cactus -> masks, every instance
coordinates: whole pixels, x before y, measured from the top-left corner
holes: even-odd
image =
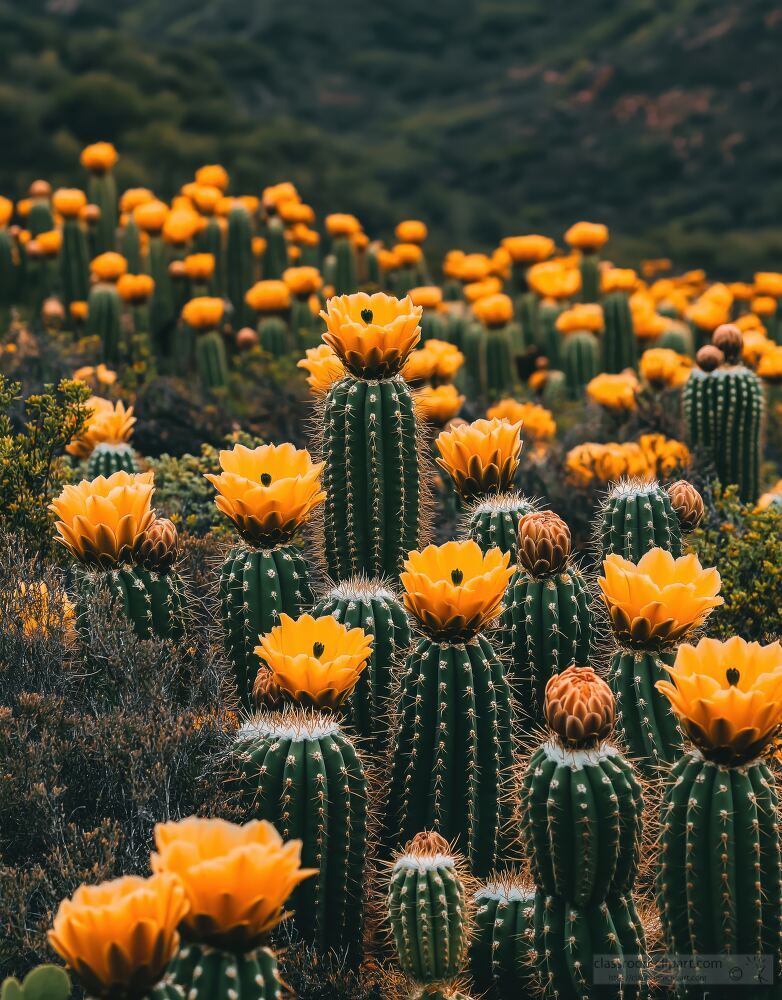
[[[628,295],[623,291],[615,291],[606,295],[602,301],[605,326],[603,338],[603,370],[608,373],[618,373],[627,368],[635,368],[637,364],[637,344]]]
[[[141,244],[139,230],[132,213],[127,218],[122,229],[120,245],[120,251],[127,261],[129,274],[139,274],[142,270]]]
[[[761,434],[765,404],[761,381],[756,374],[740,363],[742,337],[738,328],[726,325],[714,332],[714,343],[723,353],[715,355],[713,346],[704,347],[698,354],[698,362],[707,366],[692,371],[682,391],[683,412],[691,448],[699,457],[713,464],[718,479],[723,486],[737,484],[742,502],[755,502],[758,496],[761,455]],[[735,332],[733,337],[723,331]]]
[[[169,975],[174,985],[182,990],[181,996],[191,1000],[280,1000],[282,993],[282,985],[279,977],[276,957],[269,948],[259,947],[247,952],[238,953],[225,951],[202,944],[187,942],[169,965]]]
[[[208,222],[199,235],[199,248],[202,252],[211,254],[214,259],[214,270],[209,283],[208,294],[221,296],[225,288],[225,265],[223,249],[223,234],[219,221],[215,218],[209,218]]]
[[[482,393],[490,398],[494,398],[505,395],[512,390],[515,378],[514,354],[511,323],[503,326],[489,325],[483,334],[481,342],[483,358],[480,370],[483,380],[481,387]]]
[[[356,291],[358,283],[357,278],[357,266],[355,250],[350,239],[346,237],[339,237],[334,239],[333,244],[334,267],[333,286],[336,295],[350,294]]]
[[[117,208],[117,191],[113,171],[109,170],[103,173],[93,173],[89,182],[89,194],[90,202],[98,206],[100,213],[96,223],[94,237],[96,254],[115,250],[116,232],[118,223]]]
[[[154,290],[150,304],[150,330],[157,353],[166,356],[170,353],[171,344],[169,343],[170,333],[175,314],[174,294],[169,269],[168,251],[164,241],[160,235],[150,234],[148,248],[148,266],[149,272],[155,283]]]
[[[779,880],[782,861],[778,823],[778,799],[774,777],[761,759],[738,766],[728,766],[705,759],[699,751],[689,752],[677,761],[667,781],[662,813],[661,858],[657,879],[658,906],[666,942],[671,951],[680,954],[730,954],[772,956],[777,966],[782,928],[782,887]],[[753,996],[765,996],[759,989]]]
[[[562,345],[562,336],[556,325],[557,320],[562,311],[562,306],[554,302],[545,301],[539,304],[535,329],[536,344],[547,358],[551,367],[557,370],[561,369]]]
[[[27,974],[22,983],[14,977],[6,978],[0,987],[0,1000],[68,1000],[71,994],[71,981],[66,971],[62,968],[54,965],[44,964],[36,967]]]
[[[225,387],[228,379],[228,360],[222,335],[216,330],[196,333],[195,343],[195,356],[200,378],[203,386],[208,390]]]
[[[684,324],[671,325],[666,331],[661,334],[654,346],[662,348],[672,349],[678,353],[691,357],[694,355],[694,339],[692,331],[690,327]]]
[[[593,251],[586,251],[581,254],[579,265],[581,276],[581,301],[587,303],[598,302],[600,295],[600,257],[598,253]]]
[[[424,828],[432,828],[452,840],[467,858],[474,874],[485,876],[505,856],[509,802],[507,793],[513,765],[512,715],[510,690],[501,664],[488,640],[482,634],[466,642],[451,643],[422,638],[407,658],[403,675],[398,727],[394,747],[386,826],[386,841],[399,844]]]
[[[337,582],[362,573],[372,577],[397,577],[405,554],[418,544],[421,528],[421,499],[419,445],[420,440],[412,393],[404,378],[398,376],[370,381],[349,376],[334,384],[326,396],[323,414],[322,454],[325,464],[323,483],[327,496],[324,514],[325,556],[329,575]]]
[[[682,737],[675,718],[666,700],[654,688],[658,680],[666,679],[668,675],[662,664],[672,665],[676,655],[670,652],[658,653],[648,651],[619,649],[614,653],[609,670],[610,683],[616,699],[617,711],[617,727],[627,748],[641,766],[655,770],[673,763],[681,753]]]
[[[580,572],[568,565],[571,545],[569,528],[553,512],[532,512],[520,519],[516,555],[518,566],[508,586],[505,609],[500,619],[497,643],[509,659],[509,674],[513,681],[522,707],[533,716],[538,716],[543,707],[545,688],[551,676],[573,663],[585,664],[589,656],[593,634],[593,625],[588,586]]]
[[[124,615],[131,623],[139,638],[148,639],[154,636],[179,640],[184,637],[184,623],[188,605],[184,582],[175,571],[160,573],[138,566],[123,566],[104,571],[81,570],[74,576],[77,599],[76,623],[79,633],[86,638],[90,628],[90,599],[102,586],[106,586]]]
[[[571,332],[565,335],[562,350],[562,362],[569,396],[574,399],[582,398],[587,383],[599,373],[600,367],[600,345],[596,336],[588,331]]]
[[[495,547],[511,554],[511,561],[515,563],[518,541],[518,526],[521,518],[535,509],[534,503],[518,492],[507,492],[479,500],[469,513],[467,531],[468,537],[476,541],[484,552]]]
[[[14,244],[6,226],[0,226],[0,317],[5,328],[9,314],[8,310],[14,301],[17,283],[16,267],[14,261]]]
[[[655,547],[664,548],[678,558],[682,553],[681,527],[667,492],[656,481],[632,480],[621,481],[610,492],[603,506],[598,523],[598,542],[603,558],[611,554],[616,554],[636,563],[645,553]]]
[[[123,351],[121,324],[122,304],[115,285],[101,282],[92,287],[89,294],[88,305],[87,335],[100,337],[102,348],[102,356],[105,361],[115,365],[120,361]]]
[[[370,660],[346,706],[348,719],[352,727],[360,736],[373,738],[377,749],[385,748],[389,737],[387,719],[392,691],[393,667],[398,656],[406,650],[410,642],[410,630],[405,609],[390,590],[378,581],[359,579],[347,580],[334,588],[316,604],[312,612],[314,616],[331,615],[347,627],[359,627],[374,637],[373,650]]]
[[[462,995],[452,991],[452,985],[460,976],[467,958],[470,932],[470,917],[466,893],[458,861],[443,838],[433,833],[419,833],[394,861],[387,897],[387,914],[398,962],[405,975],[421,988],[420,997],[454,997]]]
[[[461,334],[459,346],[465,357],[465,362],[460,374],[466,393],[470,396],[477,396],[486,391],[487,380],[486,367],[486,353],[484,349],[484,340],[486,333],[484,328],[480,323],[465,322]]]
[[[274,357],[281,357],[288,353],[290,349],[288,327],[284,319],[279,316],[271,315],[262,316],[257,326],[260,346]]]
[[[241,543],[230,550],[223,564],[220,579],[220,591],[225,649],[233,668],[240,697],[245,708],[251,705],[251,691],[258,665],[253,651],[259,635],[270,631],[277,623],[281,612],[295,617],[314,602],[308,579],[308,567],[299,549],[291,543],[263,549]]]
[[[280,279],[283,272],[289,265],[287,244],[282,221],[278,217],[273,217],[268,220],[266,235],[267,244],[262,263],[263,279]]]
[[[253,282],[252,227],[250,216],[242,204],[234,204],[229,213],[225,260],[226,268],[226,293],[234,308],[234,325],[236,329],[252,324],[253,312],[245,303],[245,295]]]
[[[96,445],[89,457],[87,467],[87,479],[93,479],[99,476],[108,477],[119,471],[125,471],[129,473],[136,473],[140,471],[132,446],[126,442],[113,443],[107,442],[102,442]]]
[[[293,926],[304,940],[311,943],[323,954],[331,950],[347,953],[351,962],[360,958],[363,923],[363,889],[366,847],[367,783],[360,757],[334,716],[292,709],[258,716],[241,727],[234,742],[240,797],[249,815],[272,822],[285,839],[302,839],[302,866],[321,869],[317,876],[298,886],[290,899]]]
[[[474,898],[475,912],[475,927],[470,954],[470,962],[473,979],[481,991],[492,989],[498,1000],[512,1000],[539,993],[536,971],[536,958],[534,933],[535,890],[528,887],[517,877],[507,877],[487,884],[479,889]]]
[[[67,309],[73,301],[87,301],[89,289],[89,254],[85,232],[77,219],[69,217],[64,219],[62,227],[62,242],[60,256],[60,272],[64,303]]]

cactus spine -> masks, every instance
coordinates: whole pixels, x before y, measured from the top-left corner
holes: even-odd
[[[119,471],[125,471],[129,473],[136,473],[140,471],[132,446],[126,442],[111,443],[107,442],[100,442],[94,449],[89,457],[87,467],[87,479],[93,479],[99,476],[108,477]]]
[[[302,839],[302,866],[320,869],[318,875],[297,887],[291,898],[292,924],[304,940],[314,944],[323,955],[331,950],[346,954],[351,962],[360,959],[363,922],[363,887],[366,849],[367,782],[359,755],[334,716],[292,709],[257,717],[244,725],[236,736],[234,754],[239,772],[239,790],[249,815],[272,822],[285,839]]]
[[[422,829],[431,828],[454,841],[465,854],[475,875],[486,875],[505,855],[509,803],[507,792],[513,765],[512,719],[510,689],[501,664],[488,640],[482,634],[464,643],[439,642],[423,637],[408,656],[403,675],[398,727],[394,747],[386,827],[387,840],[398,845]]]
[[[475,911],[475,927],[470,956],[473,979],[481,991],[492,989],[498,1000],[512,1000],[539,992],[536,971],[536,958],[534,934],[535,889],[527,887],[519,878],[510,877],[503,880],[491,882],[480,888],[474,897]]]
[[[625,480],[616,485],[609,494],[602,509],[598,525],[599,546],[603,558],[611,554],[617,554],[635,563],[649,550],[656,547],[668,550],[677,558],[682,555],[682,541],[680,524],[667,493],[656,481],[636,480]]]
[[[392,692],[394,663],[410,644],[410,629],[406,613],[402,605],[387,587],[377,581],[353,579],[338,585],[317,603],[312,613],[314,617],[331,615],[349,628],[359,627],[374,636],[373,649],[366,669],[362,672],[357,686],[346,704],[347,717],[352,727],[360,736],[373,738],[378,749],[385,748],[389,737],[387,720]]]
[[[676,655],[671,652],[618,649],[612,657],[609,676],[617,707],[617,727],[628,750],[638,762],[638,766],[653,773],[675,761],[681,752],[682,736],[669,703],[656,689],[657,681],[669,678],[663,664],[672,665]]]
[[[534,504],[521,493],[509,492],[481,499],[473,508],[469,515],[467,531],[468,537],[477,542],[484,552],[495,547],[511,554],[511,561],[515,563],[518,541],[518,526],[521,518],[535,509]]]
[[[276,957],[269,948],[261,947],[242,953],[228,952],[202,944],[188,942],[182,947],[169,966],[169,974],[174,985],[183,991],[180,995],[191,1000],[279,1000],[282,996],[282,986],[279,978]]]
[[[314,602],[309,584],[307,564],[296,545],[286,544],[264,549],[241,543],[230,550],[223,564],[220,581],[220,593],[225,651],[233,667],[240,699],[245,707],[250,707],[252,687],[259,663],[253,651],[260,635],[269,631],[277,624],[281,613],[296,617]]]
[[[398,962],[402,970],[420,989],[419,997],[460,997],[459,993],[453,992],[452,985],[462,972],[468,953],[470,926],[466,893],[457,862],[446,841],[434,834],[420,833],[394,861],[387,898],[387,912]]]
[[[627,368],[635,368],[637,364],[637,345],[628,295],[623,291],[615,291],[606,295],[602,301],[605,326],[603,338],[603,371],[610,373],[618,373]]]
[[[322,457],[325,463],[323,485],[327,495],[324,512],[325,556],[330,577],[338,581],[363,573],[370,577],[397,576],[406,553],[418,545],[421,528],[421,493],[418,449],[419,435],[412,394],[403,377],[398,376],[372,381],[348,376],[333,385],[326,397],[323,414]]]
[[[587,383],[599,373],[600,363],[600,346],[597,337],[589,331],[578,331],[565,334],[562,350],[562,362],[569,396],[574,399],[580,399],[583,395]]]

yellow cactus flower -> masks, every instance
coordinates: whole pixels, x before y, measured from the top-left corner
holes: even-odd
[[[668,698],[684,732],[707,759],[726,766],[745,764],[761,755],[770,744],[782,725],[782,647],[778,641],[765,646],[735,636],[724,642],[704,637],[696,646],[684,644],[679,650],[673,666],[664,665],[672,680],[657,681],[656,687]]]
[[[449,383],[435,387],[425,386],[419,390],[415,397],[416,411],[420,418],[438,426],[443,426],[457,415],[465,400],[453,384]]]
[[[565,233],[565,240],[572,248],[588,252],[594,252],[600,249],[607,241],[609,237],[608,229],[604,224],[581,221],[572,225]]]
[[[635,648],[648,649],[674,644],[703,623],[713,609],[725,603],[719,595],[721,580],[716,568],[703,569],[696,555],[690,554],[677,559],[667,550],[655,548],[648,552],[635,564],[615,554],[609,555],[603,562],[603,575],[598,580],[617,640]]]
[[[411,289],[408,295],[414,306],[419,306],[425,310],[437,310],[440,306],[443,300],[443,294],[441,289],[437,286],[421,286]]]
[[[420,339],[421,332],[419,324],[423,309],[413,305],[409,298],[400,300],[381,292],[371,295],[359,292],[328,299],[326,309],[320,313],[328,328],[322,338],[334,351],[352,374],[366,378],[386,378],[397,374]]]
[[[402,369],[402,375],[406,381],[413,383],[431,380],[434,374],[437,362],[437,355],[423,346],[412,351],[408,357]]]
[[[49,944],[66,962],[88,994],[95,997],[144,996],[163,977],[167,965],[179,949],[178,926],[188,912],[189,906],[184,886],[174,874],[163,873],[147,878],[127,876],[97,885],[81,885],[71,898],[61,902],[48,935]]]
[[[502,289],[502,283],[498,277],[490,276],[482,280],[468,283],[463,286],[463,294],[467,302],[474,304],[484,298],[496,295],[500,293]]]
[[[555,242],[549,237],[533,234],[529,235],[506,237],[501,242],[502,247],[508,252],[513,262],[521,264],[531,264],[544,261],[550,257],[555,250]]]
[[[609,410],[620,413],[634,410],[637,405],[636,397],[640,387],[633,373],[629,370],[618,374],[602,373],[590,380],[586,387],[587,395],[592,402]]]
[[[487,255],[480,253],[463,254],[459,258],[452,258],[452,265],[457,268],[456,275],[463,283],[467,284],[481,282],[490,276],[491,268],[491,260]]]
[[[87,459],[98,444],[120,444],[128,441],[132,435],[136,419],[133,413],[133,406],[126,408],[121,400],[113,404],[108,400],[98,396],[92,396],[84,405],[90,409],[90,415],[81,431],[66,447],[66,452],[79,459]]]
[[[54,211],[65,219],[77,219],[87,204],[87,198],[85,193],[78,189],[60,188],[53,193],[52,200]]]
[[[299,195],[294,185],[287,181],[266,187],[262,193],[262,202],[267,211],[274,211],[279,203],[292,200],[299,201]]]
[[[294,199],[285,199],[277,203],[277,214],[285,223],[293,225],[302,225],[307,226],[315,221],[315,213],[312,207]]]
[[[522,446],[521,433],[522,421],[512,423],[503,419],[479,419],[470,424],[463,424],[442,432],[437,438],[435,443],[440,454],[436,461],[452,478],[458,492],[465,498],[474,498],[488,493],[503,492],[511,488],[518,467]]]
[[[282,279],[291,294],[299,298],[307,298],[320,290],[323,284],[323,279],[318,269],[312,266],[289,267],[283,272]]]
[[[334,213],[329,215],[325,219],[325,226],[327,231],[332,238],[341,238],[350,237],[361,231],[361,224],[354,215],[342,213]]]
[[[305,357],[297,362],[297,367],[305,369],[308,373],[307,381],[312,392],[316,395],[323,395],[327,393],[333,384],[345,376],[345,368],[339,358],[327,344],[322,344],[317,347],[308,349]]]
[[[477,319],[488,327],[495,328],[504,326],[513,319],[513,302],[508,295],[500,293],[482,297],[472,305],[472,310]]]
[[[604,328],[604,319],[602,307],[594,303],[587,303],[583,304],[577,304],[559,314],[556,320],[556,329],[561,333],[565,334],[573,332],[584,332],[601,333]]]
[[[126,274],[120,276],[117,282],[117,290],[123,302],[133,305],[140,305],[148,302],[154,291],[155,283],[153,278],[146,274]]]
[[[183,246],[189,242],[202,227],[203,221],[197,213],[192,210],[174,209],[167,214],[163,223],[162,232],[163,238],[169,243],[175,246]],[[149,205],[141,206],[141,210],[148,209]]]
[[[133,210],[133,218],[140,231],[153,235],[159,235],[162,231],[169,213],[169,208],[165,203],[156,199],[139,203]]]
[[[81,300],[71,301],[69,308],[69,311],[72,319],[79,323],[85,322],[88,316],[89,311],[88,302]]]
[[[742,358],[751,368],[756,368],[764,354],[775,349],[776,345],[767,335],[764,329],[753,327],[741,327],[737,324],[742,331]]]
[[[773,317],[776,313],[778,305],[777,301],[774,297],[767,295],[753,297],[751,304],[751,308],[754,313],[761,317]]]
[[[79,380],[87,382],[89,384],[96,384],[110,386],[114,384],[117,379],[117,375],[116,371],[109,369],[105,364],[101,363],[96,366],[82,366],[73,373],[73,378]]]
[[[256,282],[245,294],[245,302],[254,310],[259,313],[268,313],[281,312],[290,308],[291,292],[285,281],[276,279],[268,279]]]
[[[426,224],[419,220],[406,220],[399,223],[395,229],[395,234],[399,243],[404,244],[421,244],[427,239],[428,231]]]
[[[754,296],[767,296],[776,299],[782,298],[782,273],[778,272],[757,272],[754,276]]]
[[[100,476],[91,481],[83,481],[76,485],[66,485],[60,494],[49,506],[58,519],[55,525],[58,536],[57,541],[64,545],[76,559],[89,566],[110,567],[132,559],[155,515],[150,505],[154,488],[152,472],[133,474],[120,471],[107,478]]]
[[[85,147],[82,151],[80,157],[81,165],[94,174],[101,175],[111,171],[118,159],[118,154],[113,144],[109,142],[96,142]]]
[[[224,301],[220,298],[203,296],[194,298],[187,302],[182,310],[182,320],[194,330],[214,330],[222,321],[224,310]]]
[[[111,283],[115,282],[123,275],[127,273],[127,261],[125,257],[118,253],[111,251],[98,255],[90,262],[90,268],[91,272],[97,280]]]
[[[611,267],[604,269],[601,274],[601,293],[608,294],[615,292],[631,292],[637,287],[638,279],[636,272],[632,269]]]
[[[558,259],[534,264],[527,272],[527,281],[530,288],[543,298],[555,300],[561,300],[571,298],[578,294],[581,288],[581,274],[577,268],[565,266]]]
[[[765,350],[757,365],[757,374],[766,381],[770,383],[777,384],[782,381],[782,346],[773,345],[770,349]]]
[[[398,243],[393,248],[393,252],[400,266],[414,267],[421,263],[423,256],[421,247],[415,243]]]
[[[664,478],[670,478],[675,471],[681,472],[691,463],[691,455],[686,445],[682,442],[675,439],[668,438],[659,433],[650,433],[639,436],[638,445],[648,462],[653,475]]]
[[[125,191],[120,198],[119,205],[121,214],[131,215],[139,205],[145,204],[154,200],[154,194],[150,189],[144,188],[130,188]]]
[[[0,227],[6,227],[12,216],[14,211],[14,204],[10,199],[0,196]]]
[[[204,215],[209,216],[214,215],[218,205],[223,197],[222,190],[214,186],[203,185],[196,182],[192,187],[188,194],[198,211]]]
[[[510,554],[494,548],[485,553],[473,540],[463,542],[451,541],[439,546],[431,545],[420,551],[410,551],[400,578],[404,589],[403,602],[431,637],[442,640],[466,640],[480,632],[501,612],[504,593],[514,569],[509,566]]]
[[[330,615],[315,618],[307,613],[295,619],[281,613],[278,625],[260,639],[260,645],[255,648],[255,652],[271,671],[278,686],[290,694],[297,703],[305,707],[334,710],[340,707],[353,691],[371,655],[374,636],[366,633],[360,628],[348,628]]]
[[[41,232],[35,239],[35,243],[41,256],[49,258],[56,256],[60,253],[62,245],[62,231],[58,229]]]
[[[172,874],[181,882],[190,907],[183,924],[187,939],[234,952],[249,950],[259,944],[287,915],[282,908],[295,886],[316,872],[301,868],[301,840],[285,841],[268,821],[252,821],[241,826],[224,820],[190,817],[181,821],[156,824],[154,833],[156,850],[151,857],[152,872]]]
[[[694,365],[693,360],[687,356],[667,348],[652,348],[647,350],[642,354],[639,365],[640,374],[642,378],[656,388],[666,387],[670,388],[682,386],[687,380]]]
[[[434,338],[430,338],[424,342],[423,347],[434,356],[435,362],[433,375],[438,379],[443,380],[450,379],[457,373],[464,363],[464,354],[452,343]]]
[[[531,439],[534,443],[540,443],[553,439],[556,433],[556,423],[550,410],[538,404],[531,402],[520,402],[510,397],[499,401],[487,410],[487,420],[505,420],[512,424],[522,422],[523,437]]]
[[[215,259],[213,253],[198,253],[187,255],[184,259],[183,263],[186,276],[192,281],[203,282],[208,282],[214,274],[215,268]]]
[[[214,187],[223,192],[227,189],[229,182],[229,177],[227,172],[223,166],[218,164],[209,164],[201,167],[196,171],[195,178],[197,184],[204,186]]]
[[[221,450],[219,457],[222,473],[204,476],[218,491],[215,502],[219,510],[233,522],[244,539],[251,544],[268,546],[289,541],[314,508],[325,499],[319,479],[324,463],[313,463],[308,451],[296,449],[291,443],[279,445],[262,445],[252,450],[238,443],[232,450]]]

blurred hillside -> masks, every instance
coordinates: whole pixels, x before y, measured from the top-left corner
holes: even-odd
[[[515,231],[559,232],[580,216],[604,221],[617,233],[616,250],[632,257],[651,253],[743,274],[782,263],[782,145],[779,134],[782,11],[766,0],[634,0],[614,5],[595,0],[557,4],[540,0],[400,0],[388,5],[356,0],[214,0],[198,5],[189,0],[0,0],[0,191],[18,196],[38,174],[73,183],[80,146],[95,139],[113,140],[122,154],[118,173],[121,186],[145,184],[168,196],[200,163],[218,160],[230,168],[236,189],[251,192],[282,178],[292,178],[318,210],[355,211],[371,233],[387,233],[400,216],[420,216],[430,223],[437,248],[489,245]]]

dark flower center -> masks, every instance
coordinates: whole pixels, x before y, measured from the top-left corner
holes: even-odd
[[[272,476],[268,473],[263,473],[260,478],[261,485],[268,486],[272,483]]]
[[[324,653],[325,647],[323,643],[319,642],[315,642],[313,645],[313,655],[318,658]]]
[[[464,578],[464,574],[460,569],[456,568],[457,569],[452,570],[451,575],[452,582],[457,585],[461,584]]]
[[[366,308],[361,311],[361,317],[363,321],[367,324],[371,323],[373,319],[373,310]]]
[[[735,686],[738,684],[740,677],[740,673],[738,669],[734,668],[728,668],[726,671],[726,678],[730,686]]]

